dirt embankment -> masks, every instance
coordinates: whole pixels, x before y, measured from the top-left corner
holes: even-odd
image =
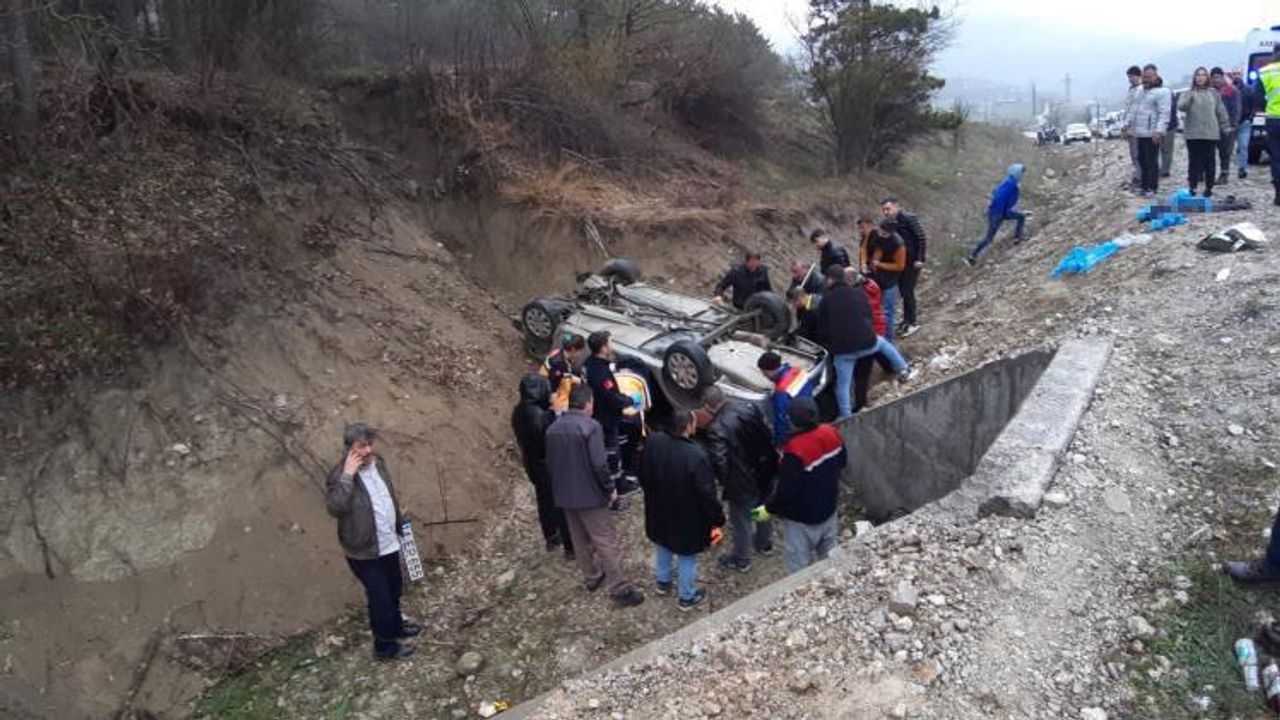
[[[530,296],[566,290],[575,272],[595,268],[606,255],[636,257],[653,278],[702,293],[746,247],[763,249],[781,283],[790,257],[809,253],[801,234],[820,223],[847,237],[855,213],[873,209],[887,188],[921,210],[938,239],[972,236],[974,211],[1014,153],[981,130],[968,149],[931,148],[909,163],[903,175],[852,186],[730,164],[692,147],[683,149],[692,159],[637,177],[588,165],[527,169],[480,193],[456,182],[469,154],[405,133],[379,139],[367,113],[342,106],[345,122],[303,143],[292,125],[218,139],[205,124],[165,120],[166,142],[150,147],[147,171],[113,178],[94,217],[126,197],[137,216],[100,229],[104,238],[144,219],[159,237],[179,237],[210,224],[243,251],[198,265],[194,282],[222,288],[214,314],[164,316],[164,339],[126,353],[116,373],[86,375],[51,389],[6,389],[3,428],[10,470],[0,477],[0,657],[0,711],[51,717],[102,717],[130,707],[182,715],[190,698],[246,655],[332,618],[360,598],[336,546],[319,490],[344,423],[363,418],[384,429],[384,451],[419,528],[422,549],[438,561],[468,553],[487,532],[483,552],[501,559],[512,543],[530,543],[528,506],[507,438],[510,391],[525,361],[505,317]],[[223,212],[209,218],[187,213],[148,214],[149,194],[165,191],[153,178],[181,174],[232,189]],[[629,648],[669,622],[629,630],[612,641],[586,643],[567,668]],[[85,162],[124,164],[132,149],[124,142]],[[315,95],[309,113],[338,115],[333,97]],[[465,604],[466,584],[454,584],[440,602]],[[543,578],[549,587],[569,582],[560,574]],[[205,207],[193,187],[189,207]],[[926,198],[947,195],[936,211]]]

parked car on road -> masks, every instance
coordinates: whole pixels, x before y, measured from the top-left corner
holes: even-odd
[[[767,349],[778,353],[790,366],[802,369],[819,390],[829,383],[827,353],[822,347],[801,338],[791,338],[791,312],[784,299],[772,292],[761,292],[750,297],[741,310],[640,282],[639,268],[632,261],[617,259],[609,261],[600,272],[580,275],[572,296],[536,299],[527,303],[513,323],[524,335],[528,350],[541,356],[569,332],[584,336],[599,331],[610,331],[619,367],[646,373],[653,381],[655,393],[675,407],[697,407],[704,389],[717,384],[727,396],[750,401],[766,401],[773,386],[757,369],[757,360]]]
[[[1093,138],[1092,133],[1087,124],[1081,123],[1073,123],[1067,125],[1062,137],[1062,144],[1067,145],[1076,142],[1091,142]]]

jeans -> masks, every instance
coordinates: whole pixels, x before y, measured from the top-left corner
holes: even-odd
[[[1211,192],[1216,180],[1215,156],[1216,142],[1212,140],[1186,139],[1188,157],[1188,186],[1193,193],[1203,179],[1206,192]]]
[[[673,559],[676,565],[676,586],[679,599],[687,601],[692,600],[696,592],[697,570],[697,555],[676,555],[666,548],[660,545],[655,545],[655,551],[656,571],[655,576],[658,583],[665,584],[671,582]]]
[[[1273,520],[1272,530],[1267,550],[1265,556],[1267,562],[1274,567],[1280,568],[1280,510],[1278,510]]]
[[[1141,171],[1140,184],[1142,191],[1158,192],[1160,168],[1160,148],[1151,137],[1141,137],[1137,139],[1138,143],[1139,162]]]
[[[1170,174],[1174,153],[1176,132],[1172,130],[1168,130],[1164,136],[1162,142],[1159,147],[1159,168],[1161,177],[1165,176]]]
[[[1266,119],[1267,145],[1271,172],[1272,184],[1280,190],[1280,119]]]
[[[882,288],[882,307],[886,325],[886,332],[885,337],[890,340],[893,339],[895,323],[896,307],[900,294],[899,286],[895,285],[887,288]]]
[[[1232,158],[1236,145],[1236,138],[1234,132],[1230,132],[1217,143],[1218,161],[1220,172],[1225,175],[1230,170]]]
[[[1248,165],[1249,147],[1252,138],[1253,130],[1253,126],[1252,117],[1241,122],[1238,129],[1237,138],[1237,164],[1240,169],[1246,170]]]
[[[1011,208],[1002,215],[988,215],[988,227],[984,237],[969,253],[970,259],[976,259],[982,251],[988,247],[994,240],[1000,228],[1006,220],[1016,221],[1014,237],[1020,241],[1023,237],[1026,219],[1026,214]]]
[[[873,355],[860,358],[855,365],[854,376],[854,399],[851,413],[860,412],[867,404],[873,365],[877,362],[888,372],[898,375],[909,370],[909,366],[899,350],[891,343],[884,341],[882,345],[878,343],[877,347],[881,349]]]
[[[374,651],[379,654],[388,654],[396,649],[403,626],[400,605],[403,584],[400,566],[400,553],[396,552],[369,560],[347,558],[348,566],[365,588],[371,630],[374,637]]]
[[[1141,178],[1141,166],[1139,161],[1138,146],[1138,138],[1130,136],[1129,141],[1129,152],[1132,165],[1131,182],[1138,184]]]
[[[914,262],[910,258],[906,267],[899,280],[899,289],[902,297],[904,313],[904,325],[918,325],[917,306],[915,292],[921,270],[914,266]]]
[[[793,573],[808,566],[816,560],[825,560],[838,543],[838,526],[837,513],[833,513],[829,519],[821,523],[809,525],[790,520],[783,520],[784,542],[784,553],[788,572]]]
[[[751,511],[757,503],[728,500],[731,548],[729,556],[740,563],[749,562],[751,558],[751,550],[753,546],[758,551],[771,547],[772,543],[773,526],[771,521],[754,523],[754,533],[752,528],[753,522],[750,516]]]
[[[837,380],[836,385],[838,416],[844,418],[852,415],[852,395],[854,374],[858,360],[883,352],[888,353],[887,349],[894,347],[884,337],[877,337],[876,344],[858,352],[836,355],[832,358]],[[905,370],[905,359],[902,364]],[[897,352],[895,347],[892,352]],[[899,352],[898,358],[902,359]]]

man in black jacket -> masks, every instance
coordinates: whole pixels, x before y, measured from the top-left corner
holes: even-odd
[[[854,371],[858,359],[875,354],[884,340],[875,334],[870,306],[865,293],[861,289],[852,287],[846,282],[844,268],[835,264],[824,271],[829,285],[818,307],[817,332],[832,359],[837,378],[836,388],[839,417],[852,416],[852,393]]]
[[[602,426],[609,468],[619,499],[612,508],[621,512],[628,505],[620,499],[638,490],[636,483],[624,475],[624,471],[632,471],[631,462],[624,462],[619,429],[623,413],[633,407],[633,400],[621,391],[613,372],[613,354],[610,332],[598,331],[589,336],[587,342],[591,356],[583,363],[587,382],[593,393],[594,417]]]
[[[744,264],[733,266],[715,288],[713,294],[718,302],[724,302],[726,291],[732,290],[732,305],[739,310],[743,309],[748,298],[758,292],[772,291],[767,266],[763,264],[759,253],[752,251],[745,254]]]
[[[400,565],[400,539],[403,517],[395,489],[383,458],[373,450],[377,432],[364,423],[354,423],[343,429],[344,457],[329,473],[326,483],[326,504],[328,512],[338,520],[338,537],[351,570],[365,588],[375,659],[388,660],[403,658],[413,654],[413,648],[399,642],[420,634],[421,626],[404,621],[400,608],[403,583]]]
[[[722,487],[722,499],[728,504],[732,547],[717,560],[722,566],[744,573],[750,571],[752,544],[757,554],[766,555],[773,553],[772,524],[767,521],[753,525],[750,513],[770,495],[777,464],[777,454],[773,447],[771,431],[758,404],[727,399],[721,389],[713,385],[703,394],[704,410],[711,417],[701,434],[717,479]]]
[[[898,284],[903,303],[904,315],[903,322],[897,330],[897,335],[904,338],[919,330],[916,297],[915,293],[919,277],[927,261],[927,236],[917,216],[902,210],[897,199],[889,196],[882,203],[882,215],[895,223],[898,236],[902,238],[906,251],[906,263]]]
[[[715,495],[715,476],[706,454],[691,438],[696,428],[693,414],[685,409],[673,412],[672,423],[675,433],[655,432],[647,444],[641,461],[641,483],[645,493],[645,517],[646,535],[656,546],[656,587],[659,595],[669,595],[673,586],[672,577],[674,560],[679,610],[692,610],[705,600],[707,590],[696,587],[698,554],[710,547],[713,530],[722,527],[725,521],[723,510]]]
[[[511,423],[521,454],[526,473],[535,490],[538,516],[547,551],[563,546],[566,558],[573,558],[573,546],[563,512],[555,506],[546,464],[546,430],[557,417],[550,407],[551,387],[548,380],[537,373],[529,373],[521,380],[519,401],[512,413]]]
[[[850,266],[850,259],[846,250],[832,239],[822,228],[813,230],[810,236],[810,242],[819,252],[819,269],[823,272],[832,265],[838,265],[842,268]]]

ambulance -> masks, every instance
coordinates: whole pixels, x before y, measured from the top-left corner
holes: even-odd
[[[1245,40],[1246,57],[1245,62],[1245,81],[1251,85],[1257,85],[1259,81],[1258,71],[1271,62],[1275,46],[1280,42],[1280,24],[1269,28],[1255,28],[1248,33]],[[1266,150],[1267,142],[1265,126],[1265,113],[1260,110],[1253,118],[1253,129],[1248,150],[1248,162],[1255,164],[1261,161],[1262,154]]]

